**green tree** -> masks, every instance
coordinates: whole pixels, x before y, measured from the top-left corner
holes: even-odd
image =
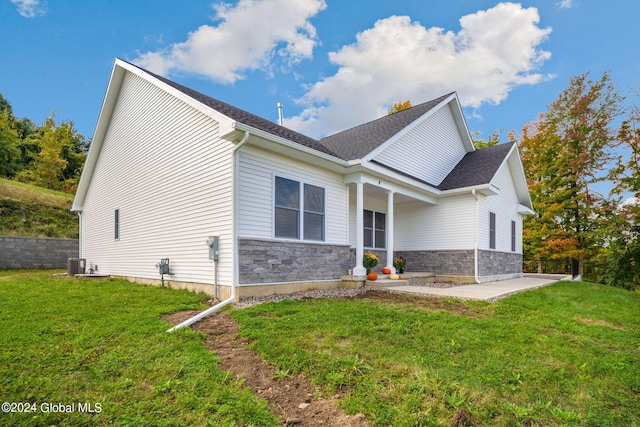
[[[87,145],[83,137],[73,126],[73,122],[63,122],[57,126],[55,116],[51,115],[38,130],[30,135],[21,143],[28,158],[27,169],[22,171],[17,177],[17,179],[47,188],[71,192],[75,191],[83,162]]]
[[[588,80],[588,73],[572,78],[570,84],[536,121],[524,127],[520,147],[533,201],[537,214],[526,219],[524,227],[525,256],[538,260],[549,259],[570,259],[574,268],[580,276],[584,274],[584,260],[595,254],[605,239],[603,223],[607,214],[603,197],[592,190],[594,184],[607,178],[607,166],[613,159],[612,150],[617,134],[612,122],[621,114],[621,103],[623,99],[616,91],[607,72],[598,81]]]
[[[390,115],[398,112],[404,110],[408,109],[412,107],[410,100],[407,100],[403,102],[399,101],[393,104],[393,105],[388,111],[388,115]]]
[[[481,133],[480,131],[476,131],[471,134],[472,138],[474,144],[476,149],[480,149],[485,148],[496,145],[500,143],[500,135],[504,129],[498,129],[489,135],[488,139],[484,140],[479,137]]]
[[[630,108],[628,118],[622,121],[618,135],[618,145],[628,156],[618,156],[617,161],[617,168],[612,171],[610,177],[616,184],[613,191],[614,195],[627,198],[626,203],[617,206],[612,216],[615,226],[610,233],[610,240],[607,246],[608,252],[607,256],[608,264],[606,279],[612,285],[629,289],[640,289],[640,107],[634,105]]]
[[[13,117],[13,110],[12,106],[8,100],[0,93],[0,113],[3,112],[7,113],[12,119]]]
[[[7,110],[0,110],[0,176],[12,177],[20,168],[20,151],[18,147],[20,140],[18,133],[15,128],[12,118]]]

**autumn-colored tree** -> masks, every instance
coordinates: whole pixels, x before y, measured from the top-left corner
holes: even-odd
[[[574,272],[583,276],[585,259],[601,246],[604,239],[602,223],[605,219],[604,198],[592,190],[593,184],[606,179],[607,165],[613,158],[611,151],[617,136],[612,124],[621,111],[622,98],[618,95],[607,72],[597,81],[588,80],[588,73],[571,78],[571,83],[536,121],[524,127],[520,147],[536,215],[526,219],[523,232],[525,256],[536,260],[553,259],[571,259]]]
[[[388,111],[388,115],[390,115],[398,112],[404,110],[408,109],[412,107],[410,100],[407,100],[403,102],[399,101],[393,104],[393,105]]]

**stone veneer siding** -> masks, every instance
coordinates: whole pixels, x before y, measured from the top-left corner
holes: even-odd
[[[68,262],[68,258],[77,258],[79,251],[79,244],[77,239],[47,238],[37,238],[13,236],[0,236],[0,268],[67,268]]]
[[[290,282],[339,279],[343,275],[348,274],[349,269],[353,268],[354,262],[349,245],[336,245],[332,244],[251,239],[240,238],[238,242],[239,262],[239,284]]]
[[[440,251],[395,251],[395,257],[404,256],[407,266],[405,272],[432,272],[437,275],[468,276],[474,276],[474,250],[444,250]],[[522,273],[522,254],[479,250],[478,276],[489,276]]]
[[[474,250],[444,250],[442,251],[395,251],[395,257],[403,256],[406,261],[405,272],[431,272],[437,275],[474,276]]]
[[[522,273],[522,264],[523,266],[522,254],[516,253],[489,251],[479,251],[479,276],[489,276]]]

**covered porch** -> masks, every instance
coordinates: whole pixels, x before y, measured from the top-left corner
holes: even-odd
[[[423,206],[433,206],[437,204],[437,200],[433,195],[364,173],[354,173],[345,177],[345,183],[349,189],[349,243],[355,250],[355,263],[349,275],[356,277],[366,276],[367,272],[363,262],[364,253],[369,252],[376,254],[381,261],[376,268],[379,272],[383,267],[389,268],[392,273],[397,273],[393,263],[398,241],[396,230],[397,213],[402,211],[403,207],[412,202],[416,202]]]

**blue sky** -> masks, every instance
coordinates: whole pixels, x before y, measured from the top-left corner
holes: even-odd
[[[409,99],[414,105],[456,90],[464,107],[469,128],[486,137],[497,129],[521,131],[522,126],[536,117],[569,83],[570,77],[590,71],[596,80],[607,70],[621,90],[640,87],[640,3],[636,0],[534,0],[518,3],[478,0],[369,0],[363,1],[313,0],[243,0],[224,3],[207,0],[136,0],[99,2],[80,0],[1,0],[0,91],[12,104],[16,115],[41,123],[55,109],[57,120],[71,120],[88,139],[92,136],[115,57],[128,60],[197,90],[268,119],[277,120],[276,102],[283,102],[286,125],[311,136],[320,137],[384,115],[392,102]]]

